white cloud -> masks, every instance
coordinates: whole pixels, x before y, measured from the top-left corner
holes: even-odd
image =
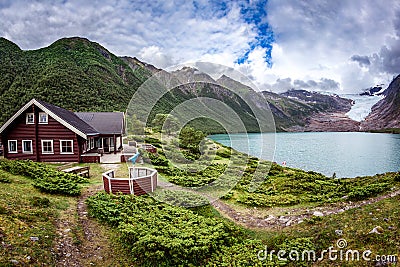
[[[352,1],[301,1],[269,0],[268,5],[269,16],[268,20],[277,39],[272,52],[273,65],[271,69],[264,68],[274,81],[270,81],[270,85],[276,83],[276,78],[290,77],[294,80],[300,80],[304,81],[311,80],[329,79],[340,83],[340,88],[345,91],[356,91],[373,85],[373,82],[387,82],[387,75],[382,73],[372,73],[365,70],[365,66],[360,66],[350,59],[356,55],[369,55],[382,50],[381,54],[385,53],[380,47],[388,41],[388,37],[394,34],[393,20],[395,16],[395,10],[399,8],[398,1],[364,1],[360,0]]]
[[[235,67],[248,76],[262,89],[280,90],[284,88],[305,86],[309,89],[337,90],[336,81],[343,91],[358,91],[362,88],[391,79],[392,73],[399,73],[400,13],[396,13],[400,4],[395,0],[363,0],[341,1],[320,0],[310,1],[278,0],[268,0],[267,17],[259,17],[260,21],[268,22],[274,33],[275,40],[272,51],[272,68],[269,68],[265,60],[267,48],[260,46],[253,47],[248,56],[248,61],[239,65],[234,62],[250,49],[250,44],[255,41],[260,32],[255,23],[248,20],[251,16],[243,14],[243,6],[255,8],[257,1],[228,1],[224,2],[175,0],[171,1],[122,0],[94,1],[73,0],[59,1],[53,0],[43,1],[0,1],[0,35],[5,37],[16,43],[23,49],[36,49],[48,45],[61,37],[82,36],[99,43],[117,55],[135,56],[158,67],[165,67],[171,64],[189,61],[203,60]]]

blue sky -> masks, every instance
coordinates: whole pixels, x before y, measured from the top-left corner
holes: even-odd
[[[208,61],[234,67],[251,78],[260,90],[284,91],[291,88],[344,92],[357,92],[364,88],[380,83],[388,83],[393,76],[400,73],[400,4],[395,0],[357,0],[341,1],[319,0],[308,1],[294,0],[241,0],[233,1],[199,0],[193,1],[183,0],[165,1],[129,0],[88,1],[78,0],[46,0],[42,1],[14,0],[0,0],[0,35],[16,43],[23,49],[35,49],[47,46],[59,38],[73,36],[81,36],[100,43],[112,52],[121,56],[134,56],[162,68],[188,61]]]

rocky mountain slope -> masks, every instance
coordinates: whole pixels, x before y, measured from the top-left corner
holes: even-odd
[[[291,90],[282,94],[267,92],[256,92],[251,88],[224,75],[215,79],[193,68],[184,68],[168,73],[133,57],[117,57],[99,44],[95,43],[83,38],[62,38],[47,47],[36,50],[23,51],[15,44],[0,37],[0,103],[1,109],[0,124],[10,117],[17,109],[32,98],[38,98],[71,110],[88,111],[125,111],[133,94],[151,76],[162,71],[163,75],[169,76],[179,80],[180,85],[163,96],[154,107],[148,121],[158,113],[167,113],[185,101],[201,97],[213,98],[224,103],[234,110],[244,123],[247,130],[251,132],[259,130],[258,123],[267,128],[271,109],[277,131],[359,131],[360,123],[350,120],[345,114],[351,107],[353,101],[333,95],[328,95],[300,90]],[[399,111],[398,83],[387,89],[386,98],[375,106],[372,113],[363,124],[366,129],[382,127],[397,127]],[[190,122],[192,125],[209,133],[222,132],[221,125],[202,118]],[[262,114],[263,122],[257,121],[255,113]],[[140,104],[135,111],[139,117],[141,110]],[[142,108],[147,104],[144,100]],[[255,106],[255,111],[249,108]],[[210,103],[203,103],[206,107]]]
[[[393,128],[400,128],[400,75],[396,76],[388,87],[383,93],[385,97],[372,107],[371,113],[367,117],[361,124],[362,130],[375,130]]]

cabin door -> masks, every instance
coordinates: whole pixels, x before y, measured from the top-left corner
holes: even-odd
[[[103,145],[104,151],[105,153],[109,153],[110,151],[110,145],[109,138],[103,138]]]

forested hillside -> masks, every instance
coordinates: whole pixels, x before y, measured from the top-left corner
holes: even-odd
[[[31,99],[36,98],[75,111],[124,111],[127,106],[132,95],[136,90],[147,78],[151,76],[151,72],[139,65],[133,70],[126,62],[114,55],[98,44],[82,38],[67,38],[58,40],[49,46],[41,49],[29,51],[22,51],[18,46],[4,38],[0,38],[0,103],[1,109],[0,120],[1,124],[25,103]]]
[[[23,51],[15,44],[0,37],[0,103],[1,109],[0,124],[4,123],[14,112],[31,99],[35,98],[75,111],[125,111],[136,90],[150,77],[161,70],[134,57],[118,57],[97,43],[81,38],[76,37],[60,39],[47,47],[36,50]],[[176,87],[167,93],[156,88],[147,88],[146,97],[136,103],[131,109],[136,118],[144,118],[150,123],[157,113],[168,113],[180,104],[192,99],[211,98],[226,104],[241,118],[228,121],[232,128],[240,131],[239,124],[244,123],[247,131],[252,132],[262,131],[269,131],[273,129],[271,111],[274,118],[277,131],[300,131],[305,130],[311,117],[324,115],[329,117],[334,112],[346,113],[351,108],[351,100],[299,90],[280,94],[269,92],[260,93],[247,86],[224,75],[215,80],[211,77],[193,68],[186,67],[171,73],[163,72],[166,78],[179,80]],[[219,133],[225,131],[219,123],[203,117],[190,122],[192,126],[207,133]],[[213,111],[225,115],[221,105],[213,105]],[[158,99],[160,94],[164,96],[154,106],[149,104],[149,99]],[[152,108],[149,117],[143,115],[149,107]],[[203,103],[203,110],[210,108],[210,103]],[[320,130],[326,130],[323,126]]]

